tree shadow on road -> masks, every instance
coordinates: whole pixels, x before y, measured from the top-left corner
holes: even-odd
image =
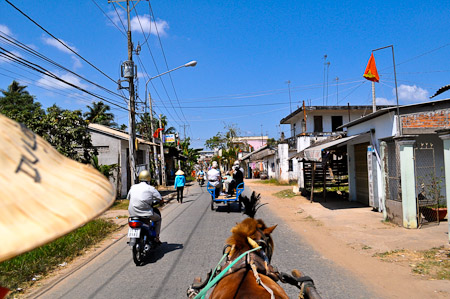
[[[173,243],[171,243],[163,242],[159,247],[151,251],[150,256],[144,263],[142,266],[144,266],[147,264],[155,263],[156,262],[164,256],[165,254],[176,250],[183,249],[183,244]]]

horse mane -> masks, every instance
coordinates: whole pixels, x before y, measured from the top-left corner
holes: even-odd
[[[261,194],[256,194],[253,190],[251,197],[249,198],[246,196],[240,196],[240,200],[244,205],[244,211],[243,213],[247,215],[251,218],[254,218],[255,214],[256,214],[257,210],[265,204],[260,204],[260,200]]]
[[[255,238],[256,236],[257,229],[263,230],[267,228],[263,220],[259,219],[250,218],[246,218],[246,219],[239,223],[234,226],[231,230],[232,235],[228,238],[226,242],[228,245],[235,246],[236,250],[242,250],[251,248],[246,237]]]

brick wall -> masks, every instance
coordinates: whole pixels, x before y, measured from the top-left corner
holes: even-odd
[[[424,112],[409,114],[402,116],[401,117],[402,128],[435,128],[437,129],[450,127],[450,110],[441,110],[428,112]]]

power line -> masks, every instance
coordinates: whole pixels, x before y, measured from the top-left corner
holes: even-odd
[[[7,3],[19,12],[46,33],[50,36],[56,40],[73,53],[91,66],[102,74],[113,82],[117,84],[117,81],[116,81],[110,77],[94,65],[71,48],[44,28],[30,17],[17,7],[10,2],[9,0],[5,0]]]
[[[160,36],[156,21],[151,4],[150,0],[149,3],[149,8],[154,21],[155,27],[157,34],[159,42],[162,52],[166,66],[168,72],[169,71],[169,67],[167,61],[167,59],[165,53]],[[172,73],[168,73],[174,93],[178,103],[180,106],[180,104],[176,90],[174,84],[171,74]],[[188,123],[188,122],[184,114],[183,110],[180,110],[183,116],[184,120]]]
[[[88,79],[70,70],[35,50],[26,45],[3,32],[0,34],[0,38],[6,41],[17,48],[25,51],[48,63],[76,76],[81,79],[113,95],[123,98],[120,94],[114,92]]]
[[[164,89],[169,101],[175,113],[180,120],[182,118],[179,116],[177,111],[173,105],[163,80],[160,76],[159,80],[160,79]],[[145,33],[140,20],[139,15],[135,7],[134,6],[135,13],[142,32],[145,38]],[[148,48],[152,58],[153,62],[158,73],[160,73],[155,60],[152,52],[148,44],[149,43],[146,43],[147,47]],[[167,111],[173,119],[175,118],[171,115],[171,114],[167,108]],[[156,90],[155,87],[152,81],[152,85],[155,90]],[[178,126],[180,124],[175,120]],[[151,23],[151,18],[150,20],[150,25]],[[156,22],[155,25],[156,27]],[[151,29],[151,24],[150,27]]]
[[[101,11],[110,21],[119,31],[120,32],[126,37],[126,33],[119,28],[115,23],[105,12],[98,4],[95,0],[91,0]],[[119,18],[121,21],[120,17]],[[123,26],[123,23],[122,24]]]
[[[116,106],[125,110],[129,110],[113,102],[108,100],[101,96],[87,90],[81,87],[67,81],[57,76],[48,70],[41,66],[31,62],[27,60],[17,56],[0,46],[0,55],[11,61],[15,62],[26,67],[34,70],[38,72],[70,86],[86,93],[97,98],[102,100],[112,105]]]

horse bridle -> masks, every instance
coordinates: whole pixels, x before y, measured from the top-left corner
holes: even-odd
[[[262,247],[259,253],[259,254],[263,256],[261,257],[267,261],[267,263],[270,263],[273,252],[273,249],[269,241],[269,237],[267,237],[261,229],[257,228],[257,229],[260,233],[262,237],[261,239],[255,241],[258,245]]]

